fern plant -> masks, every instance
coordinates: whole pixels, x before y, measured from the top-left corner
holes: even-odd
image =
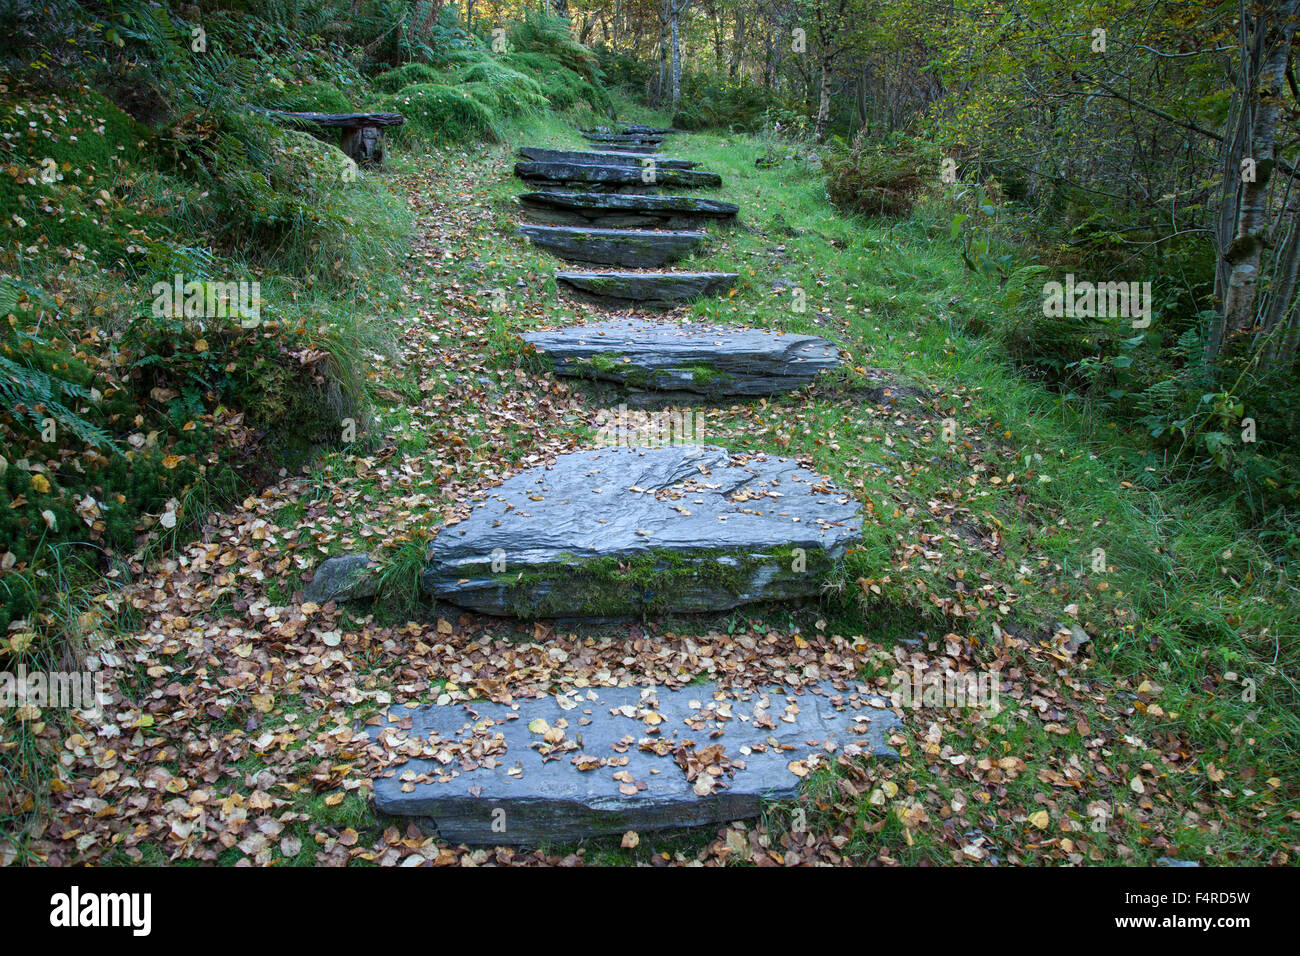
[[[25,421],[36,431],[43,431],[49,419],[90,446],[106,450],[117,450],[111,437],[105,430],[76,412],[66,404],[77,399],[93,400],[92,392],[86,386],[58,374],[59,369],[70,373],[71,365],[65,361],[51,360],[52,344],[8,322],[6,338],[0,340],[0,405],[17,421]],[[38,301],[42,298],[40,291],[12,277],[0,277],[0,316],[15,315],[23,300]]]

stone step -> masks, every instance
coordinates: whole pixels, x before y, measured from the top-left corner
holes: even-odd
[[[683,131],[673,128],[652,127],[642,124],[624,123],[612,127],[606,126],[598,126],[579,130],[585,134],[624,134],[657,135],[661,136],[679,133]]]
[[[652,419],[674,434],[644,437],[641,418],[619,421],[622,412],[606,414],[599,438],[612,446],[560,455],[553,464],[523,471],[488,491],[463,520],[443,527],[429,544],[422,583],[436,597],[480,612],[529,618],[606,618],[653,613],[722,611],[749,603],[817,596],[837,559],[861,538],[862,512],[854,499],[793,460],[760,454],[734,456],[719,447],[693,444],[623,447],[624,441],[698,441],[698,417],[689,411]]]
[[[660,145],[643,145],[616,143],[601,143],[592,145],[599,145],[602,151],[611,151],[628,154],[643,154],[650,155],[657,154],[660,149]]]
[[[372,781],[377,811],[410,817],[451,844],[520,846],[576,841],[595,836],[715,824],[758,816],[767,802],[795,800],[813,763],[828,760],[828,752],[898,759],[888,739],[903,726],[886,697],[864,684],[823,682],[797,694],[779,686],[766,690],[723,690],[714,682],[677,689],[658,687],[598,687],[506,703],[480,702],[391,706],[367,731],[389,758],[388,769]]]
[[[616,307],[637,306],[656,308],[673,308],[706,296],[717,295],[732,287],[740,277],[735,273],[697,272],[565,272],[556,272],[557,284],[581,299],[603,305]]]
[[[536,245],[567,261],[598,265],[612,265],[630,268],[657,268],[683,258],[707,238],[706,233],[687,231],[656,231],[560,226],[522,225],[518,230]]]
[[[659,146],[665,137],[661,134],[583,133],[582,136],[590,142],[601,143],[611,143],[641,145],[650,145]]]
[[[547,223],[571,225],[598,225],[608,227],[626,227],[649,226],[672,229],[699,226],[711,222],[730,222],[735,220],[739,208],[734,204],[711,199],[683,196],[669,196],[559,191],[539,191],[522,194],[519,198],[523,210],[530,218]]]
[[[658,322],[641,319],[614,319],[603,322],[554,330],[525,332],[522,338],[553,359],[557,375],[600,379],[638,388],[713,396],[765,396],[801,387],[819,373],[840,365],[839,351],[832,343],[818,336],[772,332],[768,330],[688,323]]]
[[[541,162],[557,162],[596,165],[628,165],[642,168],[644,160],[635,154],[616,151],[590,151],[566,150],[525,146],[518,149],[518,155],[523,159]],[[692,169],[698,166],[697,162],[682,159],[653,156],[643,158],[653,160],[657,168],[669,168]]]
[[[636,187],[643,190],[651,190],[663,186],[683,188],[717,188],[721,186],[721,176],[713,172],[672,168],[648,170],[628,165],[598,165],[558,162],[521,161],[515,164],[515,174],[526,181],[547,183],[580,185],[589,188],[617,188]]]

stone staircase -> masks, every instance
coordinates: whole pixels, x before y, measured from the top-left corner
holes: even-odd
[[[754,602],[802,599],[819,595],[836,561],[861,540],[863,513],[854,497],[789,458],[727,450],[704,442],[690,409],[645,416],[622,407],[596,413],[597,447],[561,455],[552,464],[525,469],[480,495],[463,518],[447,522],[430,543],[421,582],[434,597],[477,612],[533,619],[618,619],[636,615],[721,611]],[[780,689],[736,694],[713,684],[683,689],[595,687],[554,698],[391,708],[368,729],[390,756],[390,767],[374,780],[377,809],[418,819],[453,843],[524,844],[711,823],[757,815],[765,798],[792,799],[809,767],[829,751],[895,756],[886,741],[899,719],[867,688],[826,683],[803,695]],[[756,399],[797,388],[840,363],[839,349],[823,338],[643,314],[726,293],[739,278],[735,273],[664,270],[706,245],[705,227],[736,221],[737,205],[660,192],[661,188],[720,187],[722,178],[689,160],[657,158],[657,149],[673,130],[627,125],[584,132],[592,151],[523,147],[514,171],[524,181],[546,187],[521,195],[521,235],[567,262],[619,271],[557,271],[557,285],[565,294],[616,310],[641,310],[599,322],[523,333],[524,339],[554,361],[554,372],[683,401]]]

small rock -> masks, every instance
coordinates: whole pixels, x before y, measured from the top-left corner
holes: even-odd
[[[304,589],[304,599],[320,604],[331,600],[344,601],[374,597],[378,593],[379,577],[366,571],[370,566],[369,554],[338,555],[327,559],[316,569],[312,580]]]

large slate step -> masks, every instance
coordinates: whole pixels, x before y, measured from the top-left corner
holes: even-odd
[[[553,358],[557,375],[601,379],[639,388],[717,396],[761,396],[792,390],[810,381],[814,376],[839,364],[839,351],[831,342],[816,336],[692,323],[653,322],[641,319],[613,319],[604,322],[549,331],[534,331],[523,334],[523,339]]]
[[[522,194],[519,198],[522,208],[530,218],[547,223],[574,225],[592,224],[607,227],[653,226],[672,229],[703,225],[710,222],[729,222],[735,220],[739,207],[734,204],[711,199],[683,196],[665,196],[563,191],[539,191]]]
[[[613,265],[631,268],[656,268],[683,258],[707,238],[706,233],[689,231],[653,231],[561,226],[522,225],[518,231],[529,238],[533,243],[567,261],[598,265]]]
[[[575,841],[594,836],[712,824],[758,816],[765,802],[794,800],[813,762],[830,752],[898,759],[888,740],[903,724],[884,696],[859,683],[836,686],[827,680],[797,695],[782,687],[763,691],[724,691],[712,683],[682,688],[601,687],[507,704],[487,702],[391,707],[368,732],[390,759],[389,769],[373,780],[376,809],[385,813],[415,817],[451,844],[526,845]]]
[[[429,544],[422,581],[434,596],[481,612],[530,618],[613,617],[651,613],[721,611],[748,603],[816,596],[837,559],[861,537],[862,514],[857,501],[793,460],[760,454],[741,456],[707,445],[670,444],[652,448],[618,446],[630,432],[611,422],[606,447],[560,455],[553,465],[522,471],[489,491],[461,522],[445,525]],[[689,411],[674,427],[679,434],[658,436],[668,441],[697,440]]]
[[[647,182],[644,170],[636,166],[620,165],[598,165],[558,162],[519,161],[515,166],[515,174],[526,181],[583,186],[590,188],[616,188],[633,186],[643,189],[652,189],[662,186],[685,188],[717,188],[721,186],[721,176],[713,172],[672,168],[655,168],[652,172],[653,178]]]
[[[706,296],[717,295],[732,287],[740,277],[735,273],[697,272],[656,272],[652,273],[603,271],[599,272],[556,272],[557,285],[581,299],[607,306],[640,306],[656,308],[673,308]]]
[[[643,159],[635,154],[616,151],[590,151],[568,150],[524,146],[518,149],[518,155],[523,159],[541,162],[556,162],[595,165],[625,165],[643,168]],[[669,168],[692,169],[698,166],[697,162],[681,159],[654,156],[644,158],[653,159],[657,168]]]

